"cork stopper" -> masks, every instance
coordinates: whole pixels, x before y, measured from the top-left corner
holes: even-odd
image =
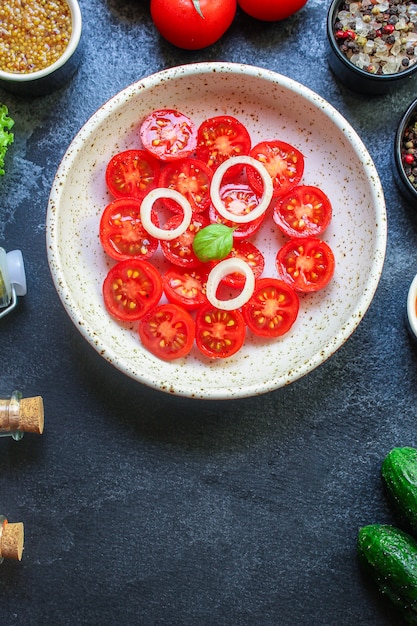
[[[35,396],[37,397],[23,398],[20,400],[19,415],[19,425],[18,429],[25,432],[30,432],[42,434],[44,426],[44,409],[42,396]]]
[[[24,526],[22,522],[14,523],[9,523],[6,521],[3,526],[0,538],[0,557],[17,560],[21,561],[22,557],[24,544]]]

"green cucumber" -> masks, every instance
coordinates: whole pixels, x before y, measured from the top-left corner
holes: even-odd
[[[411,532],[417,533],[417,449],[410,447],[398,447],[391,450],[384,459],[381,469],[382,478],[387,490],[388,494],[392,500],[399,514],[410,527]]]
[[[357,549],[360,562],[376,584],[381,592],[389,598],[401,611],[408,624],[417,625],[417,542],[409,535],[403,531],[390,525],[380,524],[372,524],[359,529]]]

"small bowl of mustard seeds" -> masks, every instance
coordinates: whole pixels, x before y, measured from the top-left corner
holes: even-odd
[[[407,83],[417,72],[417,3],[403,0],[360,0],[352,2],[343,0],[332,0],[327,17],[328,61],[331,69],[337,79],[353,91],[371,95],[381,95],[394,92],[399,87]]]
[[[0,0],[0,87],[16,94],[32,96],[44,95],[59,87],[69,80],[75,72],[81,59],[81,50],[80,43],[82,27],[81,11],[77,0],[24,0]]]
[[[417,207],[417,98],[409,106],[401,118],[396,132],[394,148],[395,179],[398,187],[402,194],[409,203]]]

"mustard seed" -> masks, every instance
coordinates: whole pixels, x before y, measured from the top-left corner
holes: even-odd
[[[2,0],[0,10],[0,69],[7,72],[23,74],[35,72],[50,66],[61,57],[68,45],[72,31],[70,10],[66,0]]]

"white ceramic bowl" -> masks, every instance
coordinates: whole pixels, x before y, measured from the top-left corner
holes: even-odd
[[[59,59],[44,69],[25,74],[6,72],[0,69],[0,86],[4,89],[10,92],[25,96],[38,96],[46,94],[61,86],[70,79],[76,70],[80,62],[82,55],[82,51],[80,43],[82,31],[82,19],[80,7],[77,0],[66,0],[70,10],[71,16],[72,30],[70,40],[66,49]]]
[[[406,305],[407,314],[408,326],[415,340],[417,340],[417,274],[413,280],[409,288],[407,299],[407,307]]]
[[[333,354],[357,327],[372,300],[383,267],[386,245],[386,213],[383,193],[376,169],[362,141],[344,118],[325,100],[297,82],[267,70],[245,65],[225,63],[201,63],[172,68],[145,78],[122,91],[102,106],[78,133],[63,158],[52,187],[47,214],[47,241],[49,262],[56,289],[71,319],[90,344],[106,359],[125,374],[151,387],[170,393],[194,398],[223,399],[253,396],[276,389],[302,377]],[[333,221],[324,236],[336,255],[336,270],[331,284],[323,291],[302,297],[299,316],[290,332],[278,340],[247,339],[243,348],[231,358],[212,361],[201,356],[195,347],[184,360],[163,363],[140,346],[135,327],[116,323],[104,309],[101,290],[103,280],[113,262],[106,257],[99,244],[98,229],[101,213],[110,199],[103,179],[107,162],[114,153],[138,145],[138,126],[145,115],[158,108],[176,108],[189,115],[198,124],[208,117],[221,114],[233,114],[246,125],[254,143],[266,138],[278,138],[297,146],[305,156],[303,183],[320,186],[333,202]],[[265,275],[276,275],[274,260],[280,238],[266,221],[255,240],[266,256]]]

